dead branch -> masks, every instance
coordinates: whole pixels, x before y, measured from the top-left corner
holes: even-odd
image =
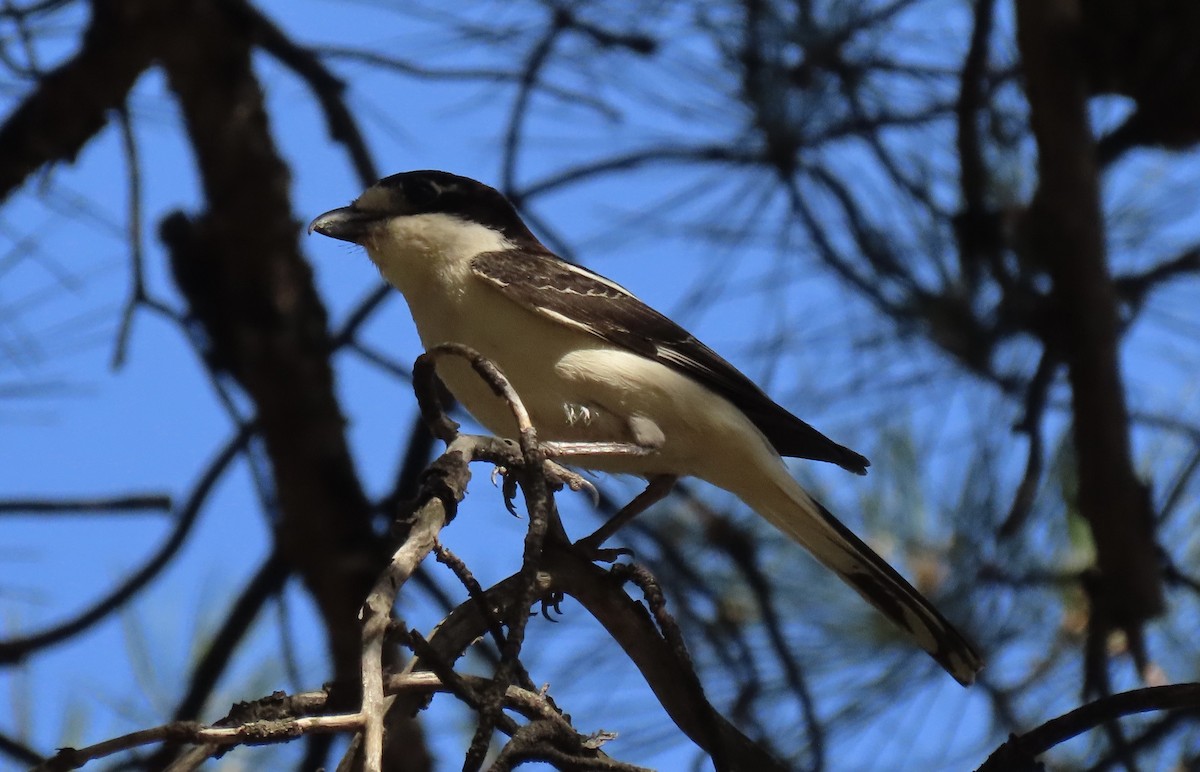
[[[92,18],[79,51],[72,57],[39,79],[38,85],[0,128],[0,202],[4,200],[34,172],[56,162],[74,159],[84,145],[107,125],[109,112],[120,108],[137,79],[150,67],[162,47],[164,25],[172,17],[174,4],[155,0],[93,0]]]
[[[129,576],[107,595],[73,618],[41,631],[5,640],[0,640],[0,663],[16,662],[38,650],[60,643],[84,631],[125,605],[161,573],[185,542],[212,490],[233,461],[244,448],[252,433],[252,426],[244,426],[230,439],[206,469],[180,509],[173,529],[153,556],[140,568]]]
[[[1124,716],[1153,711],[1200,710],[1200,683],[1186,683],[1167,686],[1149,687],[1116,694],[1096,700],[1049,721],[1019,736],[1014,735],[989,756],[977,772],[996,772],[1035,769],[1036,757],[1071,738]]]
[[[116,515],[151,513],[168,514],[172,509],[171,497],[166,494],[131,494],[107,497],[60,499],[41,498],[37,499],[12,499],[0,500],[0,514],[99,515],[109,516]]]
[[[1120,371],[1118,301],[1106,258],[1097,159],[1086,104],[1088,84],[1079,40],[1080,4],[1066,0],[1017,2],[1017,38],[1021,49],[1033,133],[1038,143],[1039,188],[1028,213],[1034,259],[1046,266],[1052,278],[1064,360],[1072,392],[1073,438],[1078,457],[1079,509],[1091,526],[1096,545],[1101,592],[1111,613],[1112,624],[1133,632],[1163,610],[1162,584],[1148,499],[1134,470],[1129,437],[1129,415]]]

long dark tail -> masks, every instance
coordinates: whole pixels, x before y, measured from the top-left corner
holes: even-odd
[[[788,476],[781,474],[774,484],[758,487],[754,492],[740,491],[739,495],[763,517],[807,549],[824,565],[836,573],[870,603],[907,634],[961,684],[970,685],[984,664],[971,645],[934,607],[893,568]]]

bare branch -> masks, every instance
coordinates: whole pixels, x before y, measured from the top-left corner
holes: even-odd
[[[179,213],[166,219],[159,231],[168,249],[174,279],[208,342],[209,367],[229,373],[253,403],[278,502],[279,520],[274,530],[282,556],[306,585],[326,625],[335,681],[358,682],[361,636],[354,614],[387,556],[371,525],[371,505],[363,492],[345,436],[345,417],[334,391],[326,310],[313,283],[312,269],[300,253],[288,170],[275,144],[252,57],[264,28],[248,28],[236,1],[217,3],[170,3],[172,26],[161,58],[168,85],[179,105],[205,195],[206,209],[192,218]]]
[[[5,733],[0,733],[0,752],[24,766],[37,765],[45,760],[42,756],[17,739]]]
[[[73,159],[87,142],[105,127],[109,112],[120,108],[136,80],[151,66],[162,45],[161,25],[171,16],[171,4],[148,0],[97,0],[92,3],[93,15],[78,53],[39,79],[38,86],[8,117],[0,129],[0,203],[4,200],[35,171],[55,162]]]
[[[1037,756],[1077,735],[1124,716],[1153,711],[1174,710],[1200,710],[1200,684],[1189,683],[1168,686],[1150,687],[1116,694],[1091,702],[1019,736],[1012,737],[989,756],[977,772],[995,772],[1032,769]]]
[[[1024,416],[1014,429],[1028,436],[1028,445],[1026,467],[1009,511],[999,530],[1000,536],[1008,536],[1019,530],[1031,510],[1041,480],[1044,463],[1044,445],[1042,425],[1048,393],[1058,369],[1059,363],[1053,353],[1048,349],[1043,352],[1036,371],[1027,388]]]
[[[552,587],[574,597],[599,621],[635,664],[671,718],[691,740],[711,754],[723,752],[733,769],[758,770],[781,770],[786,768],[729,723],[705,701],[697,701],[695,691],[686,684],[694,683],[695,675],[686,673],[670,644],[655,627],[641,605],[634,602],[623,592],[613,592],[621,586],[619,577],[611,575],[569,550],[554,549],[547,552],[544,568],[552,578]]]
[[[95,514],[99,515],[128,514],[150,512],[169,513],[172,508],[172,498],[166,494],[139,494],[104,498],[68,499],[10,499],[0,501],[0,515],[11,514],[49,514],[56,515]]]
[[[1140,310],[1149,294],[1167,282],[1182,275],[1193,274],[1200,274],[1200,247],[1192,247],[1173,258],[1165,261],[1137,274],[1116,276],[1113,281],[1116,291],[1123,301],[1128,304],[1132,311],[1126,323]]]
[[[325,115],[330,138],[344,146],[350,157],[361,184],[365,187],[375,182],[379,175],[369,149],[355,118],[348,108],[344,99],[345,83],[331,73],[313,50],[299,46],[255,6],[245,0],[222,0],[240,22],[248,27],[257,44],[300,77],[309,87]]]
[[[528,108],[531,97],[541,78],[541,71],[546,65],[557,42],[570,22],[570,14],[564,9],[556,9],[551,15],[551,21],[542,35],[533,45],[524,64],[515,97],[511,106],[503,144],[503,158],[500,189],[511,197],[518,192],[516,181],[516,169],[518,161],[518,152],[522,146],[522,129],[531,112]],[[515,203],[521,203],[518,196]]]
[[[1133,467],[1129,434],[1129,414],[1120,370],[1117,297],[1107,264],[1097,162],[1087,109],[1087,77],[1079,38],[1080,12],[1077,3],[1034,0],[1017,1],[1017,38],[1022,52],[1032,131],[1038,142],[1039,188],[1029,212],[1037,259],[1048,266],[1053,282],[1065,362],[1072,391],[1073,437],[1079,463],[1079,507],[1095,538],[1102,594],[1110,608],[1112,623],[1134,634],[1142,623],[1163,611],[1162,587],[1149,502]]]
[[[438,68],[370,50],[333,46],[315,46],[312,50],[318,55],[327,59],[357,62],[373,67],[384,69],[421,79],[443,81],[480,81],[492,83],[520,83],[524,77],[523,72],[491,68],[452,67]],[[538,82],[537,92],[569,105],[587,107],[609,121],[616,121],[620,116],[619,112],[603,101],[588,93],[561,87],[545,82]]]
[[[131,288],[122,312],[115,343],[112,361],[112,369],[120,369],[125,361],[128,340],[132,330],[133,317],[138,305],[146,299],[144,276],[142,197],[141,171],[136,139],[127,107],[123,105],[118,111],[118,124],[126,158],[128,186],[128,234],[127,241],[130,247]]]
[[[220,678],[231,663],[236,649],[250,630],[262,607],[272,598],[279,595],[289,575],[288,569],[277,552],[273,552],[259,568],[233,604],[220,627],[193,668],[184,696],[178,702],[172,717],[173,722],[189,721],[197,718]],[[165,769],[173,756],[170,746],[165,746],[143,764],[145,769]]]
[[[36,633],[0,641],[0,664],[17,662],[34,652],[65,641],[89,628],[126,604],[159,575],[186,541],[201,510],[213,488],[252,436],[253,426],[244,426],[232,437],[209,465],[180,509],[173,529],[156,553],[140,568],[102,599],[72,619]]]

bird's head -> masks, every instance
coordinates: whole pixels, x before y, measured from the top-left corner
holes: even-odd
[[[466,252],[492,251],[499,248],[541,245],[525,225],[513,206],[499,191],[475,180],[441,171],[421,170],[400,173],[384,178],[367,189],[350,205],[325,212],[311,221],[308,231],[364,246],[382,269],[389,253],[402,252],[472,256]]]

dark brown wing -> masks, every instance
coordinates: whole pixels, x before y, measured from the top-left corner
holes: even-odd
[[[865,474],[869,461],[858,453],[837,444],[770,399],[757,385],[692,335],[617,284],[582,267],[565,262],[551,253],[522,248],[481,254],[471,261],[473,272],[520,305],[564,324],[569,324],[620,347],[658,361],[698,381],[735,404],[768,439],[781,455],[831,462],[858,474]]]

